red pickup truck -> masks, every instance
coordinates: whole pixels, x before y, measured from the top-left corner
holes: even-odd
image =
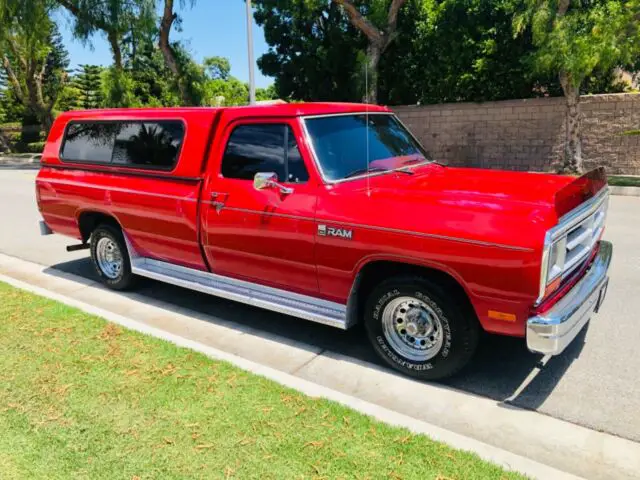
[[[579,178],[543,174],[452,168],[436,163],[389,109],[374,105],[309,103],[226,108],[123,109],[67,112],[58,117],[48,137],[36,186],[42,233],[60,233],[80,240],[67,249],[89,248],[96,271],[105,284],[116,290],[132,287],[137,277],[146,277],[347,330],[361,321],[376,352],[391,366],[415,378],[434,379],[452,375],[470,361],[483,331],[525,338],[530,351],[559,355],[598,309],[606,292],[612,246],[602,238],[608,202],[607,178],[601,168]]]

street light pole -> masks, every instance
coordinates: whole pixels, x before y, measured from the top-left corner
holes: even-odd
[[[255,67],[253,47],[252,22],[252,9],[251,0],[246,0],[246,12],[247,34],[248,49],[249,71],[249,103],[252,105],[256,103],[255,82],[255,73],[254,71]]]

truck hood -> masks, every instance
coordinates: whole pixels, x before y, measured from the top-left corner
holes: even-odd
[[[472,199],[501,202],[522,202],[530,204],[555,204],[555,194],[571,182],[574,178],[564,176],[534,173],[476,169],[455,168],[445,167],[438,165],[429,165],[417,170],[413,176],[396,177],[395,180],[404,183],[404,190],[420,196],[426,194],[447,197],[451,199]],[[380,189],[397,188],[397,185],[384,185],[381,181]]]
[[[342,200],[340,208],[353,223],[362,218],[369,225],[501,244],[534,247],[540,246],[546,230],[555,225],[561,216],[597,192],[606,182],[604,172],[596,171],[579,178],[558,175],[479,169],[446,167],[436,164],[414,167],[414,175],[398,172],[333,185],[332,189]],[[332,214],[328,211],[323,212],[321,203],[318,215]]]

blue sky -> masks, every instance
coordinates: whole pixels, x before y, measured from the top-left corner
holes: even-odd
[[[246,33],[245,4],[243,0],[198,0],[192,8],[180,9],[182,20],[182,32],[172,31],[172,39],[183,41],[198,62],[207,56],[222,56],[230,59],[232,67],[232,75],[243,81],[249,81]],[[109,65],[112,61],[111,52],[103,35],[97,35],[92,39],[93,50],[74,39],[71,34],[71,20],[66,14],[59,23],[66,47],[70,53],[71,67],[83,64]],[[254,24],[253,32],[254,42],[254,53],[256,59],[268,49],[262,29]],[[256,86],[265,87],[273,83],[273,79],[263,76],[256,65]]]

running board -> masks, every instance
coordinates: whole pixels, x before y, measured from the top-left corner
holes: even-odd
[[[346,319],[346,306],[333,302],[274,288],[184,267],[169,263],[134,255],[130,255],[132,273],[178,286],[251,305],[346,330],[348,327]],[[129,244],[129,253],[133,250]]]

